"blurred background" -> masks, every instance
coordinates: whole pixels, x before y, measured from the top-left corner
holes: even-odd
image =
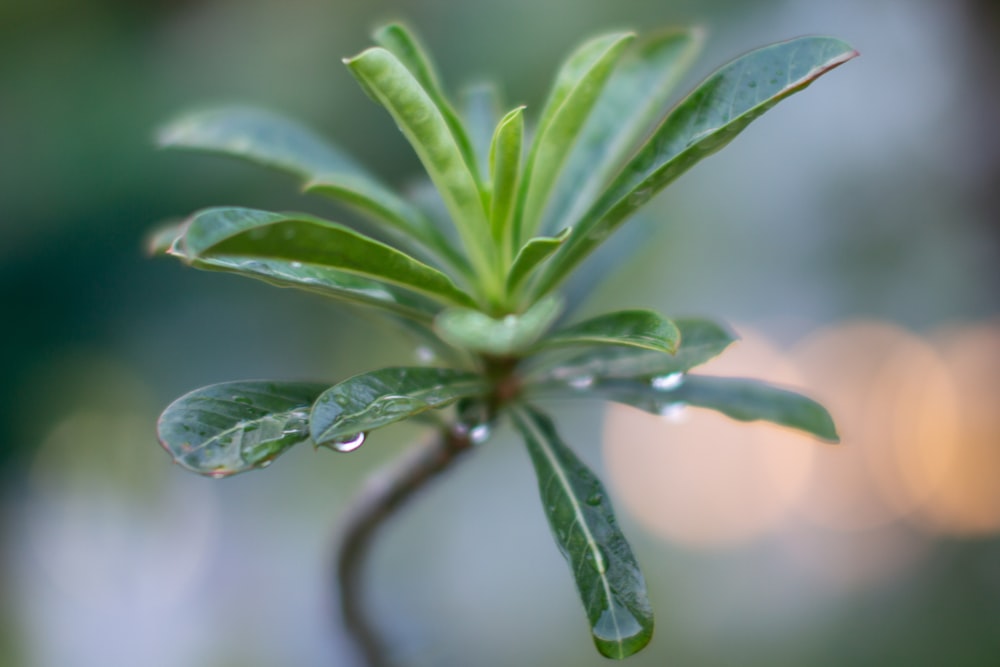
[[[740,330],[744,340],[705,371],[755,376],[802,388],[831,407],[844,439],[839,448],[763,425],[737,425],[708,413],[656,418],[628,409],[556,406],[567,438],[606,479],[650,585],[659,625],[653,642],[631,665],[1000,665],[1000,197],[1000,81],[1000,16],[990,0],[753,0],[342,1],[338,0],[0,0],[0,291],[6,323],[0,330],[0,665],[35,667],[343,665],[346,648],[331,610],[329,560],[338,518],[364,476],[422,434],[411,428],[390,429],[351,456],[300,448],[266,471],[220,481],[198,478],[173,467],[153,436],[156,414],[175,396],[205,384],[240,378],[342,378],[378,365],[414,363],[410,342],[373,319],[306,295],[145,257],[142,238],[156,223],[213,204],[329,212],[326,202],[300,197],[292,180],[225,159],[157,152],[151,144],[155,128],[183,109],[233,101],[270,106],[313,125],[400,188],[418,173],[419,165],[390,119],[363,95],[339,61],[367,46],[369,29],[385,18],[403,18],[422,33],[452,90],[486,76],[503,81],[508,104],[538,109],[560,58],[579,40],[600,30],[698,23],[709,30],[707,49],[687,84],[754,46],[803,34],[832,34],[851,42],[863,55],[776,108],[658,198],[647,216],[646,241],[595,294],[586,309],[638,306],[717,318]],[[406,665],[600,665],[568,573],[548,534],[528,457],[506,430],[411,507],[379,540],[370,572],[370,600]]]

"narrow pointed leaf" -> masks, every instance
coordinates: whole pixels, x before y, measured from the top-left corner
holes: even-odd
[[[571,229],[566,228],[557,237],[536,237],[528,241],[520,250],[514,260],[507,278],[507,293],[515,293],[536,268],[552,255],[569,236]]]
[[[499,318],[493,318],[477,310],[458,308],[444,310],[436,317],[434,326],[440,337],[452,345],[471,351],[496,356],[506,356],[525,350],[541,337],[561,313],[561,299],[550,297],[541,300],[524,313],[518,315],[512,314]]]
[[[514,410],[513,418],[526,443],[536,472],[542,503],[557,545],[571,568],[580,597],[590,624],[595,645],[602,655],[620,660],[641,650],[651,639],[654,623],[652,610],[647,597],[645,581],[630,547],[619,529],[606,491],[598,478],[560,439],[551,420],[531,407]]]
[[[676,353],[681,340],[681,334],[677,326],[670,320],[653,311],[645,310],[628,310],[610,313],[593,318],[555,332],[540,342],[541,347],[554,347],[587,344],[600,344],[638,348],[671,354]]]
[[[540,294],[552,289],[586,256],[633,213],[663,188],[703,158],[723,148],[754,120],[786,97],[805,88],[820,76],[856,56],[857,52],[842,41],[823,37],[806,37],[758,49],[728,64],[709,77],[670,113],[648,141],[625,166],[613,182],[577,224],[569,240],[552,259],[535,289]]]
[[[262,381],[242,381],[218,384],[198,389],[177,399],[162,413],[157,426],[159,440],[178,464],[194,472],[214,477],[223,477],[268,465],[275,458],[295,445],[309,440],[309,409],[313,402],[328,386],[323,384]]]
[[[699,30],[668,29],[643,39],[627,52],[615,70],[587,120],[561,174],[547,209],[544,230],[551,231],[573,225],[589,207],[653,123],[665,114],[668,102],[677,84],[701,49],[704,34]]]
[[[241,208],[215,208],[196,213],[183,236],[183,251],[190,259],[203,259],[213,256],[234,256],[281,260],[322,266],[398,285],[450,304],[472,305],[471,299],[454,285],[449,276],[395,249],[341,225],[304,214],[284,214]]]
[[[495,83],[481,82],[467,87],[460,92],[459,105],[477,161],[478,173],[483,176],[489,173],[489,157],[491,143],[495,128],[501,121],[501,97]]]
[[[443,407],[461,398],[483,395],[488,389],[479,375],[452,369],[419,367],[393,367],[360,374],[329,388],[317,398],[312,408],[310,427],[313,440],[321,445],[352,437],[386,425],[406,419],[430,409]]]
[[[560,70],[549,98],[542,112],[526,165],[520,189],[515,221],[514,240],[518,243],[525,237],[533,235],[539,224],[544,207],[560,170],[599,94],[625,49],[635,37],[629,33],[617,33],[599,37],[586,42],[572,54]]]
[[[554,355],[541,361],[530,373],[532,382],[540,384],[550,381],[561,382],[576,381],[582,378],[624,378],[682,373],[715,357],[736,340],[736,335],[723,326],[707,320],[692,318],[679,318],[672,321],[680,333],[680,344],[673,355],[632,347],[601,345],[590,348],[563,358]]]
[[[384,283],[358,275],[326,267],[283,260],[261,259],[220,255],[200,258],[190,261],[195,268],[233,273],[261,280],[275,286],[301,289],[356,305],[375,307],[426,325],[430,324],[441,306],[417,294],[388,283]]]
[[[158,135],[159,144],[163,147],[229,155],[292,174],[306,182],[305,190],[331,197],[351,206],[379,222],[432,250],[442,252],[450,261],[455,259],[455,251],[434,236],[421,213],[373,176],[350,155],[329,143],[315,133],[294,121],[269,111],[247,107],[224,107],[184,115],[164,127]]]
[[[473,264],[482,275],[493,276],[494,261],[488,223],[477,181],[439,108],[409,70],[390,52],[381,48],[371,48],[346,61],[347,66],[369,94],[387,109],[413,147],[435,185],[439,190],[457,228]]]
[[[410,71],[434,102],[448,126],[473,176],[479,181],[478,165],[472,142],[462,120],[451,105],[443,90],[437,71],[427,51],[420,43],[416,36],[406,27],[398,23],[386,25],[375,32],[374,42],[395,55]]]
[[[490,174],[492,183],[491,210],[490,214],[492,237],[496,246],[506,249],[511,247],[511,218],[519,181],[521,156],[524,129],[523,112],[524,107],[518,107],[505,115],[498,125],[492,139],[489,151]]]
[[[759,381],[750,379],[692,375],[657,387],[657,382],[614,380],[594,385],[590,392],[657,414],[676,406],[686,405],[714,410],[740,421],[763,420],[802,431],[831,442],[839,442],[834,422],[825,408],[815,401],[796,392]]]

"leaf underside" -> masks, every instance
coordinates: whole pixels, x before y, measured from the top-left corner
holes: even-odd
[[[542,503],[557,545],[569,564],[590,625],[594,642],[601,654],[610,658],[621,659],[640,651],[651,639],[654,622],[643,576],[628,544],[618,527],[608,496],[600,481],[560,439],[551,420],[545,414],[526,406],[513,411],[514,422],[524,438],[536,472]]]

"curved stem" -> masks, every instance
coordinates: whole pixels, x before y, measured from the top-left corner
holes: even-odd
[[[367,481],[345,517],[336,562],[336,570],[343,623],[368,667],[387,667],[391,664],[385,643],[370,618],[366,615],[361,592],[365,566],[372,541],[378,529],[394,512],[432,479],[451,465],[459,455],[472,447],[469,435],[458,426],[442,432],[428,444],[414,449],[376,473]]]

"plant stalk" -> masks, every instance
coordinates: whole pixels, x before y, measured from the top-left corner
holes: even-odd
[[[442,431],[430,443],[415,448],[370,477],[348,510],[343,522],[336,560],[336,571],[343,624],[367,667],[391,667],[390,651],[375,622],[366,613],[362,592],[365,567],[372,542],[380,526],[431,480],[451,466],[460,455],[470,449],[472,445],[468,432],[458,425]]]

